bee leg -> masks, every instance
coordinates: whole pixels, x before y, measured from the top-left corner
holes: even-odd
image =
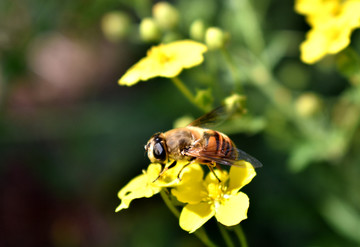
[[[168,169],[174,167],[176,165],[176,161],[173,161],[169,166],[165,166],[161,171],[156,179],[152,181],[153,183],[159,179]]]
[[[180,182],[181,180],[180,176],[184,168],[185,168],[189,165],[193,163],[193,161],[192,161],[188,163],[183,166],[179,172],[177,176],[177,178]]]
[[[216,168],[221,171],[223,170],[222,166],[217,163],[216,164]]]
[[[221,181],[217,175],[216,174],[213,168],[214,167],[209,164],[207,164],[207,165],[210,170],[214,175],[219,182],[220,184],[221,182]]]
[[[165,172],[167,169],[164,168],[160,173],[157,178],[152,181],[152,183],[156,182],[162,175],[164,171]]]

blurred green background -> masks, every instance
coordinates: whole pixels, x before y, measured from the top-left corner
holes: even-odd
[[[149,164],[143,146],[154,132],[170,129],[176,119],[184,115],[199,116],[204,113],[193,107],[169,81],[162,78],[140,83],[132,87],[119,87],[117,81],[127,69],[145,55],[148,48],[161,40],[150,43],[142,41],[137,28],[142,19],[151,16],[151,8],[157,1],[141,0],[127,1],[123,0],[49,1],[1,0],[0,8],[0,246],[202,246],[200,241],[180,228],[177,220],[166,207],[159,196],[134,201],[129,209],[114,214],[119,202],[117,191]],[[241,223],[250,246],[360,246],[360,154],[360,133],[359,129],[360,91],[357,77],[360,70],[358,54],[360,43],[359,31],[353,33],[351,47],[335,57],[329,57],[312,66],[303,64],[299,59],[299,46],[309,28],[303,17],[294,12],[294,1],[206,0],[180,0],[171,2],[179,12],[180,23],[176,31],[167,33],[162,39],[189,38],[189,29],[194,20],[201,19],[208,26],[220,27],[229,34],[228,50],[238,67],[249,114],[240,127],[231,122],[223,127],[239,147],[259,159],[264,164],[253,181],[243,189],[250,198],[249,218]],[[196,88],[207,89],[201,81],[214,83],[214,106],[236,89],[231,86],[232,80],[223,55],[214,50],[205,56],[205,66],[214,73],[207,76],[195,69],[184,73],[183,79],[194,92]],[[104,16],[113,11],[121,11],[126,31],[114,37],[104,34]],[[219,244],[216,225],[213,219],[205,226]],[[306,107],[310,101],[310,114]]]

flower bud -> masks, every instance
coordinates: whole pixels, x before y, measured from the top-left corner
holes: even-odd
[[[159,28],[155,21],[151,18],[145,18],[141,21],[140,25],[139,30],[140,28],[140,33],[141,39],[147,42],[157,41],[160,39],[161,35],[160,29]]]
[[[211,27],[206,30],[205,39],[205,43],[207,44],[208,48],[212,50],[219,49],[223,47],[225,43],[225,37],[224,33],[220,28],[216,27]]]
[[[186,115],[184,116],[183,116],[175,120],[173,124],[173,128],[181,128],[188,125],[189,124],[194,121],[194,118],[190,116]]]
[[[317,112],[320,108],[320,100],[316,94],[312,93],[305,93],[300,96],[297,99],[295,103],[296,112],[301,116],[303,117],[307,117],[312,115]]]
[[[236,94],[231,95],[224,99],[224,103],[228,112],[231,112],[246,113],[245,103],[246,99],[246,97],[235,93]]]
[[[208,111],[210,111],[212,107],[213,99],[212,93],[210,88],[207,89],[197,90],[196,97],[195,95],[195,100],[196,104],[200,106],[204,109]]]
[[[179,21],[179,14],[177,9],[167,2],[158,2],[158,3],[154,5],[152,10],[153,14],[153,16],[155,20],[161,29],[165,30],[169,30],[174,28],[178,25]]]
[[[126,13],[119,11],[113,11],[104,15],[102,19],[101,26],[105,36],[109,41],[115,42],[122,39],[122,38],[126,37],[130,30],[131,25],[131,21],[129,17]]]
[[[194,40],[202,41],[204,39],[205,31],[205,25],[203,21],[199,19],[193,22],[190,27],[190,37]]]

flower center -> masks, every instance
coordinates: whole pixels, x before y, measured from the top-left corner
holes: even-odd
[[[152,57],[161,64],[163,64],[168,63],[171,59],[172,61],[172,56],[166,53],[163,48],[163,45],[162,45],[158,47],[154,47],[150,50],[149,51],[148,56],[150,56]]]
[[[221,183],[213,183],[208,185],[208,194],[207,201],[214,204],[215,208],[216,208],[226,200],[230,198],[231,195],[229,193],[228,195],[227,186],[225,186]]]

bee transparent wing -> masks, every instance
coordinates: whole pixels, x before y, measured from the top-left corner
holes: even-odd
[[[205,127],[214,126],[219,124],[226,120],[229,116],[230,114],[227,110],[225,105],[223,105],[216,108],[210,112],[202,116],[195,120],[187,126]]]
[[[238,154],[237,160],[240,161],[238,160],[243,160],[248,162],[251,163],[254,168],[258,168],[263,166],[261,162],[252,156],[243,151],[239,149],[235,148],[237,150]]]
[[[225,165],[232,166],[237,161],[229,159],[216,156],[215,157],[212,153],[203,151],[199,151],[195,149],[190,149],[186,151],[185,150],[184,154],[191,157],[197,158],[201,160],[213,161],[220,164]]]
[[[219,164],[230,166],[243,166],[239,161],[243,160],[249,162],[254,168],[258,168],[263,166],[262,163],[255,158],[243,151],[239,149],[235,148],[232,149],[233,152],[237,152],[238,155],[236,159],[232,159],[227,157],[226,158],[224,153],[223,155],[217,153],[205,151],[203,149],[202,151],[197,149],[198,148],[191,148],[183,152],[186,154],[185,155],[201,159],[202,160],[207,160],[215,162]]]

